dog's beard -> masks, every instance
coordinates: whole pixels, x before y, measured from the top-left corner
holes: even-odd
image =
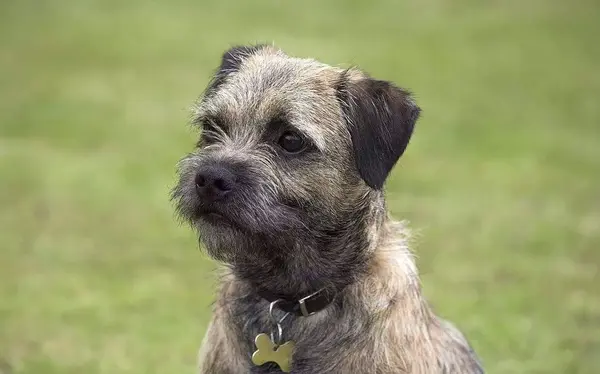
[[[304,229],[298,212],[291,208],[281,205],[268,208],[260,207],[245,209],[236,209],[234,213],[230,214],[220,212],[216,217],[212,213],[199,215],[191,220],[198,233],[200,241],[211,257],[233,265],[242,263],[255,262],[257,257],[267,256],[272,254],[271,248],[275,248],[285,246],[286,238],[290,238]]]
[[[294,220],[273,230],[264,230],[260,233],[248,231],[235,225],[210,225],[202,224],[198,226],[199,236],[204,248],[210,256],[229,265],[236,275],[258,289],[268,290],[281,295],[307,294],[324,287],[338,289],[351,282],[364,270],[368,245],[360,219],[346,216],[343,223],[337,223],[338,229],[323,230],[304,226],[298,227],[290,224]],[[347,220],[351,221],[357,225],[350,225]],[[304,213],[301,217],[307,220]],[[281,231],[282,226],[288,229]]]
[[[173,190],[173,198],[176,202],[176,208],[179,218],[188,223],[197,231],[202,246],[210,256],[217,260],[232,264],[241,262],[245,263],[256,261],[252,256],[261,256],[257,252],[262,250],[266,247],[280,246],[282,238],[287,238],[306,230],[302,217],[302,213],[298,208],[288,205],[258,191],[248,191],[238,192],[237,196],[226,204],[212,206],[204,204],[198,199],[192,185],[182,180],[178,186]]]

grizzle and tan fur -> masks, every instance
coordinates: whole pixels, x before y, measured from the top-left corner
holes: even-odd
[[[464,337],[454,326],[434,315],[422,294],[417,270],[409,249],[410,233],[405,224],[393,221],[387,216],[381,184],[406,145],[419,110],[407,93],[387,82],[373,80],[360,70],[335,68],[313,60],[289,57],[274,46],[235,47],[225,53],[219,70],[196,108],[196,121],[204,128],[198,149],[181,161],[179,183],[174,192],[180,214],[194,226],[210,255],[226,264],[213,316],[200,351],[200,373],[280,373],[275,365],[254,366],[250,361],[257,333],[272,331],[267,314],[269,303],[256,294],[257,289],[267,289],[277,294],[301,297],[325,286],[339,292],[327,309],[308,317],[289,316],[284,323],[284,339],[296,341],[292,373],[483,373],[477,358]],[[224,163],[237,174],[240,187],[226,204],[218,208],[222,221],[207,220],[203,206],[196,196],[194,180],[197,169],[205,163]],[[398,140],[388,145],[386,138],[363,142],[359,122],[366,114],[357,113],[356,105],[364,105],[384,122],[395,116],[406,117],[401,124],[404,128],[383,129],[383,136]],[[310,140],[313,150],[304,156],[290,157],[281,154],[275,143],[281,127],[293,128]],[[381,152],[387,166],[380,168],[377,152]],[[374,91],[369,92],[371,82],[378,82]]]

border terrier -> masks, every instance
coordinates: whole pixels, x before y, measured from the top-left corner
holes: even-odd
[[[172,193],[180,216],[194,227],[208,255],[224,264],[213,315],[200,349],[199,372],[223,374],[258,373],[423,373],[484,373],[478,358],[461,332],[450,323],[436,316],[423,296],[415,263],[409,248],[411,235],[405,223],[391,220],[385,206],[383,183],[409,143],[420,109],[407,91],[355,68],[341,69],[310,59],[292,57],[272,45],[234,46],[223,54],[219,69],[194,108],[194,121],[201,129],[197,148],[179,162],[179,181]]]

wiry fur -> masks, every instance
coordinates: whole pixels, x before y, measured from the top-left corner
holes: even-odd
[[[221,65],[195,110],[195,120],[203,129],[198,149],[180,162],[180,181],[173,194],[180,215],[193,224],[209,254],[226,264],[213,317],[202,345],[200,373],[278,373],[277,367],[270,363],[257,368],[250,361],[256,334],[272,331],[267,314],[269,303],[256,295],[259,288],[293,299],[325,287],[339,292],[332,304],[311,317],[288,317],[284,323],[284,339],[296,341],[292,372],[297,374],[312,373],[483,373],[478,361],[463,335],[449,323],[435,316],[422,296],[417,270],[409,249],[410,235],[405,225],[388,219],[381,187],[387,175],[408,144],[419,110],[407,93],[388,82],[374,80],[358,70],[334,68],[313,60],[290,57],[272,46],[234,47],[224,54]],[[221,218],[216,221],[207,218],[208,207],[198,199],[195,189],[195,175],[200,166],[215,162],[237,175],[235,191],[216,208]],[[277,147],[277,139],[285,129],[293,129],[309,139],[308,149],[300,155],[289,155]]]

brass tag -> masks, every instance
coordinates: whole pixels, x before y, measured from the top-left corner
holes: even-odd
[[[277,347],[271,340],[267,334],[261,333],[255,337],[255,344],[257,349],[252,356],[252,361],[255,365],[260,366],[268,362],[273,362],[277,364],[283,372],[288,373],[291,371],[291,367],[292,355],[295,343],[293,341],[289,341]]]

